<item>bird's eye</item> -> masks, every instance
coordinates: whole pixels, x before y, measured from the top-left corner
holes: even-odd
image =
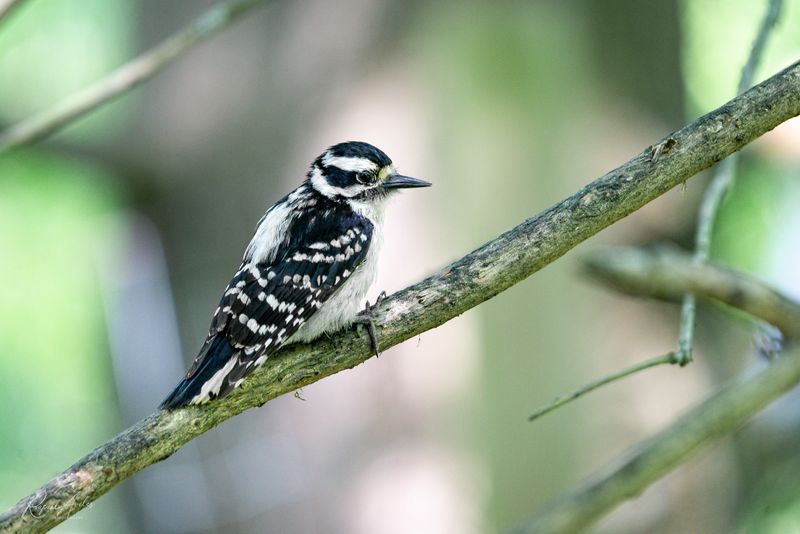
[[[356,174],[356,180],[360,183],[365,185],[369,185],[375,181],[375,177],[373,174],[365,172],[361,172]]]

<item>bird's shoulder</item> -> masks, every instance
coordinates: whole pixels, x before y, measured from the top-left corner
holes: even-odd
[[[353,208],[349,203],[332,200],[315,193],[306,203],[307,207],[296,206],[293,211],[285,237],[275,254],[275,260],[279,261],[287,258],[297,251],[308,248],[320,251],[330,251],[335,254],[345,252],[350,245],[358,243],[362,246],[368,246],[375,225],[371,219]]]

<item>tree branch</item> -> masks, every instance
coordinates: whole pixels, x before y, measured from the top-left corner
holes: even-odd
[[[41,139],[53,133],[82,115],[89,112],[151,78],[165,67],[199,43],[232,23],[248,11],[262,2],[262,0],[238,0],[213,6],[187,27],[158,45],[114,71],[105,78],[68,97],[51,108],[19,122],[0,134],[0,153]]]
[[[591,274],[599,280],[627,293],[669,300],[680,299],[687,291],[732,306],[764,320],[778,328],[790,341],[800,339],[800,304],[781,294],[757,279],[732,269],[711,263],[696,263],[693,257],[677,250],[664,248],[649,250],[633,247],[616,247],[610,250],[601,251],[586,258],[585,264]]]
[[[518,534],[548,534],[580,532],[627,499],[637,496],[651,484],[685,461],[702,447],[734,431],[759,411],[800,382],[800,352],[794,350],[756,374],[728,385],[698,407],[681,417],[674,423],[639,446],[624,459],[615,461],[602,470],[591,480],[576,490],[568,492],[539,511],[523,526],[514,532]]]
[[[514,285],[550,263],[587,238],[629,214],[788,119],[800,114],[800,63],[796,63],[751,90],[661,141],[566,199],[517,226],[430,277],[381,301],[375,315],[381,346],[388,348],[436,327]],[[172,454],[186,442],[236,414],[332,374],[356,366],[372,356],[369,343],[352,331],[306,345],[288,347],[275,354],[228,397],[200,407],[191,407],[171,412],[157,411],[93,451],[0,516],[0,532],[46,529],[58,524],[136,472]]]

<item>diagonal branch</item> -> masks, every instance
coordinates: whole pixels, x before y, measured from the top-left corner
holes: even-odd
[[[746,93],[677,132],[552,207],[526,221],[426,279],[383,300],[375,315],[381,345],[387,348],[436,327],[514,285],[549,264],[586,239],[624,217],[788,119],[800,114],[800,63],[796,63]],[[368,343],[352,331],[303,346],[286,347],[253,373],[231,396],[201,407],[191,407],[173,412],[155,412],[95,450],[0,516],[0,532],[40,531],[60,523],[139,470],[169,456],[188,441],[233,416],[283,394],[364,362],[372,354]]]
[[[149,79],[199,43],[232,23],[251,9],[259,4],[264,0],[238,0],[216,5],[203,14],[187,27],[148,51],[119,68],[104,78],[65,99],[51,108],[21,121],[0,133],[0,153],[45,138],[79,117],[97,108]]]

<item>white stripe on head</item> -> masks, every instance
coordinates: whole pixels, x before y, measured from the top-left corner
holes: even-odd
[[[348,172],[354,172],[373,171],[377,170],[377,164],[369,159],[360,157],[345,157],[335,156],[328,150],[323,156],[321,160],[323,165],[335,167]]]
[[[322,174],[322,170],[318,167],[314,166],[311,173],[310,179],[312,186],[320,193],[329,198],[332,198],[338,195],[341,188],[335,187],[330,185]]]

